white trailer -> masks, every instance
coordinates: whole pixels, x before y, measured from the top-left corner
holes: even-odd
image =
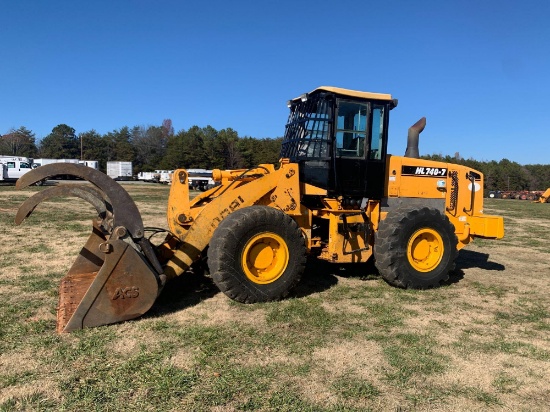
[[[32,166],[33,169],[37,167],[43,166],[51,164],[62,163],[67,163],[83,165],[98,170],[99,166],[98,161],[92,160],[65,159],[45,158],[38,158],[34,160]],[[63,179],[74,179],[74,177],[70,175],[61,175],[57,176],[52,176],[52,179],[56,180]]]
[[[33,160],[25,157],[11,156],[6,156],[0,155],[0,181],[7,182],[15,182],[26,173],[31,170],[32,161]]]
[[[158,183],[160,179],[160,174],[156,172],[139,172],[137,176],[137,180],[147,182],[151,182]]]
[[[43,158],[37,158],[39,159],[34,159],[33,164],[33,168],[50,164],[57,163],[68,163],[79,164],[80,161],[77,159],[63,159]]]
[[[132,180],[133,176],[132,171],[132,162],[126,161],[108,161],[107,164],[107,175],[115,180]]]
[[[79,164],[92,168],[96,170],[99,170],[99,162],[94,160],[79,160],[78,163]]]
[[[33,164],[33,168],[49,164],[58,163],[67,163],[78,164],[93,168],[94,169],[99,170],[99,165],[98,161],[94,160],[89,160],[67,159],[41,158],[37,158],[39,159],[34,159]]]
[[[171,184],[172,182],[172,178],[174,171],[172,170],[157,170],[154,172],[158,173],[159,177],[159,182],[163,184]]]

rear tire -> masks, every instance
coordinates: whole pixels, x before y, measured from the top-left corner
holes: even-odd
[[[392,285],[403,288],[420,289],[436,287],[449,278],[449,272],[454,269],[454,262],[458,254],[457,245],[458,241],[456,236],[454,227],[446,216],[436,209],[425,207],[420,209],[399,208],[390,212],[385,220],[381,221],[376,236],[374,248],[374,254],[376,266],[383,278]]]
[[[282,299],[298,283],[304,270],[306,259],[305,241],[297,224],[291,217],[276,209],[265,206],[250,206],[232,213],[222,221],[214,233],[208,249],[208,264],[213,280],[222,292],[232,299],[244,303],[265,302]]]

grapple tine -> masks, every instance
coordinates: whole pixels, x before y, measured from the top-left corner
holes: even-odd
[[[36,168],[25,174],[17,181],[16,186],[19,190],[25,188],[39,181],[58,175],[69,175],[82,178],[96,186],[110,202],[112,206],[114,220],[113,227],[122,226],[128,231],[131,237],[135,239],[143,237],[144,231],[142,219],[138,209],[130,196],[119,184],[103,173],[89,167],[81,165],[66,163],[55,163]]]
[[[107,211],[111,209],[110,205],[102,196],[101,192],[93,187],[80,185],[76,186],[68,185],[62,185],[48,188],[36,193],[21,204],[15,218],[15,223],[19,225],[28,217],[29,217],[40,202],[56,197],[62,197],[70,195],[81,198],[89,202],[96,210],[99,217],[103,219],[107,216]]]
[[[83,328],[110,324],[135,318],[142,315],[150,309],[160,292],[166,279],[151,243],[144,236],[144,228],[140,213],[131,197],[121,186],[106,175],[88,167],[71,164],[52,164],[37,168],[25,174],[16,184],[19,189],[27,187],[38,181],[57,175],[72,175],[86,180],[96,186],[74,185],[65,185],[48,188],[33,195],[20,206],[15,220],[18,225],[32,213],[39,203],[52,197],[72,195],[81,198],[92,204],[99,216],[93,220],[92,233],[65,277],[61,280],[57,316],[57,332],[68,332]]]

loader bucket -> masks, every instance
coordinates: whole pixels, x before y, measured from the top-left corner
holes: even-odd
[[[132,319],[141,316],[151,308],[165,283],[165,277],[152,245],[144,236],[144,228],[140,213],[128,193],[117,183],[104,174],[89,167],[71,164],[51,164],[32,170],[19,179],[16,186],[21,189],[47,178],[58,175],[70,175],[82,178],[92,184],[76,184],[58,186],[45,189],[29,198],[19,207],[14,223],[19,224],[30,215],[39,203],[52,197],[67,196],[75,196],[84,199],[94,206],[97,215],[92,221],[92,232],[66,276],[61,280],[59,292],[59,302],[57,310],[57,332],[62,333],[84,328],[110,324]]]

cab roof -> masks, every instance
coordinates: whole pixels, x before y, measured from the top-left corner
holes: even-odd
[[[321,86],[306,94],[313,94],[320,91],[326,91],[342,96],[365,99],[378,100],[393,101],[391,94],[376,93],[360,91],[342,88],[330,86]],[[301,95],[296,98],[292,99],[292,101],[300,100],[305,95]]]

